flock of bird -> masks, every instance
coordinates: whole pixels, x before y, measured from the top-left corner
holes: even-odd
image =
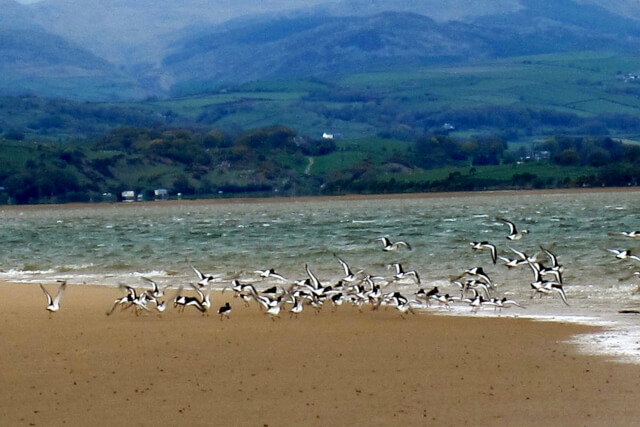
[[[289,280],[272,268],[253,271],[257,281],[242,282],[237,279],[230,280],[230,286],[224,287],[222,293],[231,288],[234,297],[242,299],[246,306],[256,305],[274,320],[287,310],[290,317],[296,317],[307,307],[319,312],[326,304],[335,308],[343,304],[350,304],[362,310],[365,306],[377,311],[380,307],[395,307],[403,318],[408,313],[415,314],[416,309],[426,309],[435,306],[448,310],[455,304],[466,304],[475,314],[483,307],[491,307],[495,312],[510,307],[525,308],[523,304],[505,296],[497,296],[497,285],[480,265],[466,269],[449,281],[458,290],[459,294],[442,293],[437,286],[427,289],[423,287],[419,273],[415,270],[405,270],[399,261],[388,265],[395,270],[393,276],[381,276],[368,274],[364,269],[353,271],[347,262],[333,253],[343,272],[340,279],[327,284],[322,282],[311,269],[309,265],[305,264],[305,278],[297,280]],[[179,313],[191,307],[206,315],[212,312],[211,292],[215,277],[189,264],[197,277],[197,283],[189,283],[187,291],[181,286],[174,290],[174,295],[168,300],[165,291],[168,287],[163,287],[150,278],[142,277],[149,287],[142,290],[129,286],[120,286],[126,292],[122,297],[115,299],[106,314],[111,315],[118,309],[122,311],[131,309],[136,314],[155,311],[162,314],[167,308],[167,300]],[[508,245],[512,258],[499,254],[499,249],[488,241],[470,241],[472,251],[489,253],[491,262],[494,266],[500,260],[506,268],[529,268],[534,276],[529,286],[532,292],[531,298],[558,295],[564,304],[569,305],[564,288],[563,275],[564,267],[560,264],[556,255],[547,248],[539,246],[545,258],[544,262],[538,259],[540,251],[531,256]],[[60,309],[60,301],[67,285],[66,281],[60,281],[59,290],[54,298],[41,283],[40,286],[47,298],[49,316]],[[529,234],[529,230],[518,230],[514,222],[498,216],[495,220],[509,227],[506,239],[512,243],[519,241]],[[382,243],[382,251],[389,252],[403,250],[412,251],[411,245],[405,241],[391,241],[387,236],[373,239]],[[385,291],[392,283],[413,284],[416,289],[411,295],[395,290]],[[628,250],[607,249],[619,260],[640,260]],[[221,320],[230,317],[231,304],[227,302],[216,310]],[[619,233],[633,239],[640,237],[640,231]]]

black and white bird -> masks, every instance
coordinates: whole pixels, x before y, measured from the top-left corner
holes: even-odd
[[[198,281],[197,283],[201,288],[206,286],[208,284],[214,279],[213,275],[204,273],[200,270],[194,266],[190,264],[191,267],[194,271],[198,277]]]
[[[527,261],[520,259],[510,259],[510,258],[499,255],[497,257],[505,263],[503,265],[510,269],[520,267],[518,266],[526,265]]]
[[[541,246],[540,245],[541,250],[546,254],[552,265],[548,267],[546,267],[540,263],[540,271],[542,275],[546,275],[550,274],[554,276],[559,283],[563,283],[562,275],[564,268],[558,261],[557,256],[547,249]]]
[[[635,231],[626,232],[624,231],[619,233],[620,235],[631,238],[635,239],[640,237],[640,231],[637,231],[633,230]]]
[[[472,241],[474,242],[470,242],[470,244],[473,250],[479,251],[487,249],[491,252],[490,253],[493,264],[496,264],[497,256],[497,251],[495,245],[492,244],[486,241]]]
[[[244,301],[244,305],[248,307],[251,299],[253,299],[253,293],[257,293],[255,288],[253,284],[247,283],[241,283],[236,279],[232,279],[232,289],[234,293],[234,298],[239,297]],[[224,287],[222,293],[224,293],[225,289]]]
[[[630,250],[629,250],[628,250],[607,249],[607,252],[608,251],[615,254],[615,258],[619,260],[628,259],[632,259],[638,261],[640,261],[640,257],[637,256],[632,254]]]
[[[154,281],[146,277],[142,276],[141,277],[141,278],[149,283],[152,287],[151,291],[151,295],[155,298],[160,298],[165,295],[164,294],[164,288],[160,288],[158,284]]]
[[[107,316],[111,315],[117,307],[121,307],[123,310],[129,307],[134,304],[134,302],[138,297],[134,288],[124,285],[120,285],[120,288],[126,290],[127,294],[125,296],[115,299],[113,304],[110,310],[106,312]]]
[[[492,298],[485,303],[485,304],[494,306],[494,310],[501,312],[503,308],[506,308],[514,306],[518,307],[522,309],[526,308],[516,301],[503,296],[503,298]]]
[[[279,318],[279,316],[282,306],[285,302],[285,300],[282,296],[278,296],[274,299],[268,302],[268,306],[266,310],[266,314],[270,316],[272,320],[275,320],[275,318]]]
[[[477,313],[486,300],[484,299],[482,295],[477,294],[469,303],[471,310],[473,313]]]
[[[359,270],[354,274],[347,263],[337,255],[333,254],[334,256],[338,261],[341,265],[344,271],[345,275],[342,280],[346,281],[347,282],[353,282],[358,281],[360,276],[363,272],[363,270]]]
[[[295,293],[294,293],[291,298],[292,298],[290,302],[293,304],[289,311],[290,313],[290,317],[291,319],[294,315],[297,319],[300,312],[301,313],[304,307],[303,301],[300,296]]]
[[[529,231],[528,230],[524,230],[518,231],[514,223],[504,218],[498,217],[497,220],[509,226],[509,234],[505,237],[509,240],[520,240],[524,235],[529,233]]]
[[[225,305],[221,306],[218,310],[218,314],[220,315],[220,320],[222,321],[224,317],[230,318],[229,316],[231,312],[231,307],[228,301],[227,303],[226,301]]]
[[[490,287],[495,287],[495,286],[488,274],[480,267],[474,267],[464,271],[460,276],[455,279],[458,280],[467,275],[469,275],[474,277],[481,281]]]
[[[530,286],[533,289],[534,293],[531,298],[532,298],[537,294],[541,296],[545,295],[549,295],[555,292],[559,294],[562,300],[565,305],[569,306],[566,294],[561,283],[554,281],[545,280],[541,274],[539,264],[535,263],[529,263],[530,266],[534,275],[534,279]]]
[[[437,302],[438,302],[439,306],[444,307],[448,310],[452,309],[451,308],[451,304],[455,301],[454,297],[450,296],[448,293],[443,295],[441,294],[436,295],[431,299],[433,299]]]
[[[393,251],[397,250],[401,247],[404,247],[409,250],[413,250],[412,249],[409,243],[405,241],[400,240],[400,241],[393,242],[388,238],[383,236],[376,239],[374,240],[377,241],[381,241],[383,244],[383,250],[386,251]]]
[[[204,315],[207,314],[208,310],[210,306],[209,293],[206,298],[203,293],[199,289],[197,286],[190,283],[189,285],[198,293],[198,297],[192,296],[183,295],[182,292],[183,287],[180,286],[173,301],[174,303],[174,308],[177,307],[179,312],[183,312],[187,306],[191,306],[195,308],[199,311]],[[210,286],[209,291],[210,293]]]
[[[396,273],[393,278],[395,281],[399,281],[411,278],[418,284],[422,283],[421,282],[419,275],[416,270],[411,270],[405,271],[400,263],[395,263],[391,265],[395,268]]]
[[[312,291],[317,291],[323,289],[323,287],[320,281],[317,276],[313,273],[308,264],[305,264],[305,270],[308,276],[309,282],[309,286]]]
[[[427,305],[430,305],[430,301],[434,299],[439,295],[439,290],[437,286],[435,286],[430,290],[428,291],[423,288],[421,288],[417,291],[415,293],[416,298],[424,300]]]
[[[517,255],[520,259],[526,263],[537,262],[537,253],[532,256],[530,256],[523,252],[517,250],[513,248],[509,247],[509,249]]]
[[[66,280],[58,280],[58,283],[60,283],[57,294],[53,299],[51,295],[45,288],[41,283],[40,287],[45,294],[47,298],[47,304],[46,309],[49,313],[49,317],[51,318],[52,313],[59,311],[60,307],[60,300],[66,288]]]
[[[268,268],[270,269],[259,270],[255,270],[254,273],[257,273],[260,277],[265,279],[268,278],[275,278],[282,281],[287,282],[286,278],[280,274],[276,272],[274,268]]]

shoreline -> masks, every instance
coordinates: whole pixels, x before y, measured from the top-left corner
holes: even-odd
[[[336,201],[379,200],[420,199],[454,198],[459,197],[501,197],[514,195],[573,194],[606,193],[610,192],[621,193],[625,192],[634,193],[640,193],[640,187],[590,187],[586,188],[529,189],[446,192],[401,193],[385,194],[354,194],[323,196],[261,197],[252,198],[246,197],[226,198],[190,199],[131,202],[108,202],[49,204],[0,205],[0,212],[4,210],[47,209],[57,210],[62,209],[88,209],[94,207],[121,207],[177,205],[189,204],[198,205],[252,204],[267,203],[282,203]]]
[[[0,392],[0,420],[6,425],[86,425],[88,420],[94,425],[174,425],[178,424],[209,425],[479,425],[634,425],[640,415],[640,408],[635,405],[640,366],[612,362],[603,357],[581,354],[571,338],[604,330],[600,327],[509,318],[434,315],[426,312],[402,319],[395,309],[361,312],[348,306],[314,312],[306,309],[298,318],[271,320],[253,304],[247,308],[230,293],[212,292],[213,308],[230,301],[233,309],[229,319],[220,321],[217,315],[203,316],[194,309],[179,313],[170,307],[160,318],[154,313],[136,317],[129,310],[104,316],[114,299],[123,295],[119,289],[96,285],[69,285],[61,301],[61,310],[50,317],[45,310],[46,300],[38,285],[0,283],[0,330],[5,346],[0,356],[7,385]]]

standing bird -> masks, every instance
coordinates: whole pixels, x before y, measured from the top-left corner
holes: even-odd
[[[383,250],[386,251],[394,251],[400,248],[401,247],[405,247],[409,250],[412,250],[411,246],[405,241],[403,241],[391,242],[389,238],[385,237],[380,237],[374,240],[377,241],[382,241],[383,245]]]
[[[47,298],[47,304],[46,308],[49,312],[49,317],[50,319],[53,312],[57,312],[60,308],[60,300],[66,288],[66,280],[63,281],[59,280],[57,281],[62,284],[60,284],[57,294],[53,299],[51,294],[46,290],[42,284],[40,284],[40,287],[45,294]]]
[[[509,240],[520,240],[524,235],[529,233],[529,231],[527,230],[518,231],[514,223],[506,219],[499,217],[498,216],[497,220],[508,225],[510,230],[509,235],[505,237]]]
[[[230,318],[229,315],[231,312],[231,307],[228,301],[227,303],[226,301],[225,305],[221,306],[218,310],[218,314],[220,315],[220,320],[222,321],[225,316],[229,319]]]

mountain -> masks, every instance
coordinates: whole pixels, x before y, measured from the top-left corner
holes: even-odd
[[[187,0],[167,3],[149,0],[46,0],[24,6],[12,0],[0,0],[3,12],[0,21],[1,94],[35,93],[43,95],[87,99],[124,99],[187,93],[251,80],[314,76],[324,78],[340,74],[479,60],[524,54],[600,49],[637,51],[640,46],[640,6],[633,0],[555,0],[551,3],[532,0],[424,0],[420,2],[393,0]]]
[[[385,12],[371,16],[300,15],[296,17],[240,20],[231,25],[215,26],[207,30],[184,31],[169,48],[161,68],[174,77],[174,89],[196,91],[215,86],[267,78],[316,77],[325,78],[336,75],[365,71],[375,71],[504,57],[578,50],[617,49],[634,50],[640,46],[640,22],[617,15],[598,5],[581,5],[569,0],[559,0],[543,5],[533,0],[523,0],[508,13],[476,16],[466,22],[454,21],[438,22],[424,15],[402,12]]]
[[[336,2],[327,2],[315,8],[319,12],[335,16],[369,16],[391,11],[406,13],[413,13],[426,16],[438,22],[461,21],[465,22],[479,17],[514,12],[522,8],[520,0],[425,0],[409,2],[405,0],[344,0]]]
[[[166,35],[181,29],[221,23],[245,15],[273,13],[304,6],[310,6],[327,0],[307,0],[303,1],[279,0],[184,0],[177,2],[163,2],[155,0],[45,0],[29,6],[37,22],[52,32],[86,47],[95,54],[115,63],[125,63],[133,60],[141,63],[140,57],[147,62],[157,59],[157,50],[162,49]]]
[[[163,68],[175,75],[175,80],[187,85],[189,81],[222,84],[266,78],[286,78],[308,76],[326,76],[354,72],[390,69],[395,67],[453,62],[481,56],[491,48],[475,36],[475,32],[470,26],[458,23],[439,24],[427,17],[416,14],[388,12],[368,17],[307,16],[296,18],[277,18],[266,21],[248,22],[225,28],[216,27],[209,31],[202,31],[182,37],[173,44],[163,62]]]
[[[36,22],[29,8],[10,0],[0,0],[0,7],[4,8],[0,22],[0,92],[5,95],[46,94],[45,96],[84,99],[120,99],[124,96],[131,97],[139,97],[150,93],[139,87],[135,80],[119,72],[115,66],[78,45],[48,31]]]

